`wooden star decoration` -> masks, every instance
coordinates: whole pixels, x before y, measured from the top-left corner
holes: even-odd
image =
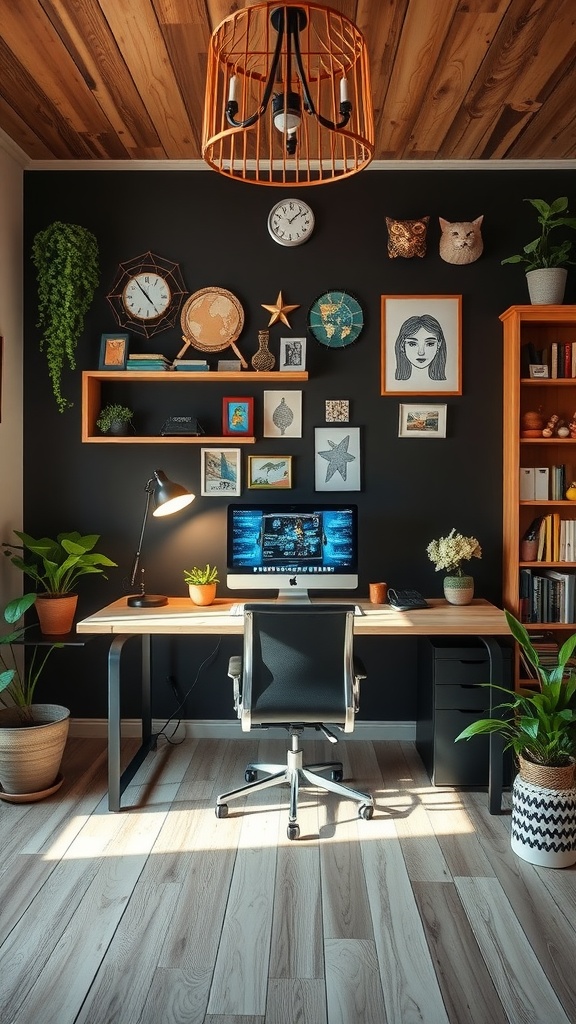
[[[292,305],[284,304],[283,300],[282,291],[280,291],[275,304],[271,305],[261,304],[263,308],[272,314],[268,324],[269,327],[280,320],[290,329],[290,325],[288,319],[287,314],[298,308],[300,304]]]

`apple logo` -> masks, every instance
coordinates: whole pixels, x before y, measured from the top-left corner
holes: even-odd
[[[290,586],[297,586],[297,580],[295,576],[291,578],[290,577],[289,582]]]

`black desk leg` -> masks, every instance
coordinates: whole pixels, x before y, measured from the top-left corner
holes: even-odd
[[[504,746],[502,736],[498,733],[490,733],[489,738],[489,758],[488,797],[489,813],[494,814],[501,813],[502,805]],[[504,686],[504,666],[502,649],[499,643],[495,638],[485,637],[479,637],[488,650],[490,670],[490,700],[489,717],[496,717],[495,708],[505,697],[499,691],[494,691],[493,686]]]
[[[120,697],[120,666],[121,656],[124,645],[134,635],[118,635],[112,640],[108,658],[108,809],[115,812],[120,810],[121,796],[154,744],[152,733],[151,702],[151,639],[149,635],[142,635],[142,654],[141,705],[142,739],[141,746],[121,775],[121,720]]]

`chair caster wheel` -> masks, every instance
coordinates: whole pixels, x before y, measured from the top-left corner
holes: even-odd
[[[374,807],[369,804],[364,804],[359,807],[358,812],[358,816],[364,820],[368,820],[372,819],[374,811]]]
[[[287,836],[289,840],[295,840],[299,838],[300,833],[300,829],[298,824],[294,823],[295,824],[289,824],[287,830]]]
[[[251,783],[255,781],[257,777],[257,773],[255,770],[247,769],[245,772],[245,780],[247,783]]]
[[[343,769],[338,769],[331,772],[331,777],[332,781],[337,782],[341,782],[343,779]]]
[[[219,804],[221,805],[216,805],[215,810],[216,818],[221,819],[228,817],[228,805],[224,804]]]

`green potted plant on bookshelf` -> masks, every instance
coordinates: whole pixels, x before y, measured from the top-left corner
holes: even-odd
[[[550,233],[559,228],[576,229],[576,218],[568,216],[568,198],[562,195],[550,204],[541,199],[526,199],[537,211],[540,234],[533,240],[525,245],[522,252],[501,260],[502,264],[525,263],[528,288],[532,304],[561,304],[564,297],[567,273],[567,266],[576,262],[571,259],[573,244],[569,239],[556,244],[551,243]]]
[[[56,539],[45,537],[37,539],[22,531],[14,531],[22,545],[1,544],[14,565],[35,582],[39,591],[35,596],[35,604],[42,632],[48,635],[63,635],[71,630],[78,598],[74,590],[77,580],[83,575],[95,573],[105,575],[104,569],[118,565],[105,555],[94,552],[94,548],[100,538],[97,534],[82,535],[76,531],[58,534]],[[22,554],[15,553],[15,549],[20,550]]]
[[[544,664],[525,627],[510,613],[505,611],[508,625],[526,660],[535,670],[534,689],[522,688],[513,695],[505,688],[499,687],[510,699],[503,701],[495,710],[501,712],[498,717],[482,718],[471,724],[456,737],[456,742],[484,734],[497,733],[504,739],[505,749],[512,748],[519,767],[513,787],[512,832],[512,849],[523,859],[542,866],[563,867],[576,863],[576,792],[574,787],[576,744],[576,673],[571,662],[576,643],[576,633],[569,637],[558,650],[555,662]]]
[[[39,350],[45,350],[54,396],[60,413],[73,404],[62,395],[61,378],[65,362],[72,370],[76,368],[75,354],[78,341],[84,329],[84,320],[99,282],[99,257],[98,244],[94,235],[82,226],[56,221],[35,235],[32,248],[32,260],[37,270],[38,296],[38,325],[43,331]]]
[[[125,436],[128,432],[129,428],[132,424],[133,412],[129,407],[119,404],[115,404],[109,403],[103,407],[96,421],[97,428],[104,434],[110,434],[116,436]]]
[[[203,606],[212,604],[215,598],[218,580],[218,571],[216,567],[208,564],[203,568],[195,566],[188,570],[184,570],[184,580],[188,584],[190,599],[197,605]]]
[[[27,648],[23,669],[13,647],[23,641],[26,627],[18,624],[37,596],[29,593],[8,603],[4,610],[4,620],[13,627],[11,631],[0,636],[0,791],[1,799],[11,802],[27,802],[45,797],[56,791],[62,781],[59,771],[68,732],[70,710],[60,705],[35,703],[34,699],[36,687],[45,664],[55,648],[64,646],[56,643],[43,646],[35,645]]]

